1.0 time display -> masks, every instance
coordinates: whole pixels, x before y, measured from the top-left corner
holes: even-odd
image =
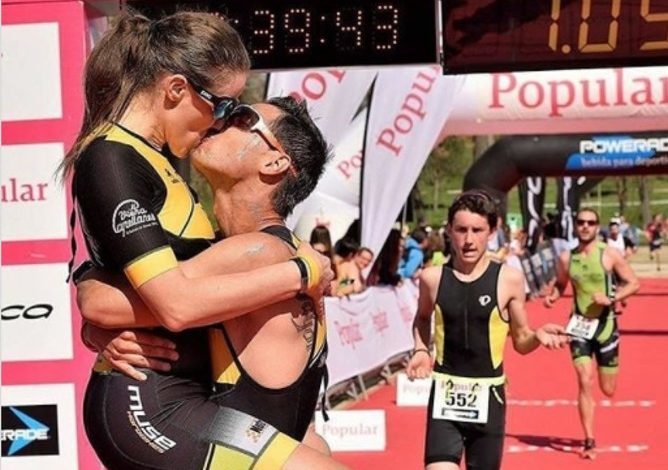
[[[447,73],[489,72],[501,71],[666,64],[668,57],[668,0],[461,0],[456,2],[443,1],[444,68]]]

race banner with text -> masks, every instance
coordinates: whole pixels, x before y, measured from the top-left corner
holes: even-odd
[[[328,297],[325,302],[327,314],[328,340],[329,351],[328,364],[330,384],[336,384],[383,365],[388,359],[397,354],[408,351],[414,346],[411,332],[413,319],[417,306],[417,286],[411,282],[406,282],[400,288],[384,287],[372,287],[360,294],[342,298]]]
[[[536,72],[480,74],[467,75],[465,83],[455,102],[455,108],[443,130],[449,135],[579,133],[594,132],[626,132],[668,129],[668,67],[638,67],[633,68],[546,71]]]
[[[290,96],[307,102],[309,111],[327,141],[333,148],[337,146],[346,133],[351,122],[356,114],[376,75],[376,70],[318,70],[314,71],[296,71],[272,73],[269,78],[267,90],[267,98],[279,96]]]
[[[440,66],[410,67],[379,72],[372,96],[365,148],[365,155],[362,196],[362,244],[377,253],[382,246],[411,189],[415,183],[430,152],[437,142],[444,123],[453,109],[454,99],[462,83],[462,77],[442,76]]]
[[[359,199],[362,162],[362,150],[367,113],[366,107],[354,119],[349,126],[346,134],[341,140],[334,150],[332,160],[328,163],[320,180],[314,192],[304,201],[296,207],[287,222],[288,226],[293,227],[297,235],[304,239],[308,239],[311,231],[316,225],[327,226],[334,242],[343,236],[352,222],[359,217]]]

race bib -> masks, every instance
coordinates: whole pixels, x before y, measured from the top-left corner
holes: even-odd
[[[581,338],[591,340],[595,335],[599,322],[599,318],[591,319],[579,314],[572,314],[566,327],[566,332],[570,335]]]
[[[477,423],[486,423],[488,418],[489,396],[491,384],[489,379],[459,377],[442,374],[434,374],[434,380],[435,384],[432,417],[436,419]]]

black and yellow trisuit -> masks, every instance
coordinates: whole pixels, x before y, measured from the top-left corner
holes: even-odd
[[[173,334],[158,328],[160,333],[175,342],[180,355],[169,373],[146,371],[147,381],[139,382],[114,371],[102,359],[97,362],[87,388],[84,406],[84,422],[89,440],[104,465],[110,470],[181,469],[279,469],[298,443],[263,420],[231,408],[218,406],[211,399],[211,374],[207,333],[204,328]],[[88,250],[94,264],[112,271],[124,272],[135,288],[176,266],[178,260],[190,258],[210,245],[214,238],[214,232],[195,194],[176,172],[166,157],[167,152],[159,151],[141,137],[115,123],[100,131],[85,149],[75,166],[73,189]]]

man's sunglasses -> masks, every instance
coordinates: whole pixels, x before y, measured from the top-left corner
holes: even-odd
[[[278,151],[284,155],[288,155],[284,148],[280,143],[272,131],[271,131],[262,117],[255,109],[247,105],[237,105],[234,109],[224,121],[218,125],[214,122],[214,128],[222,129],[230,127],[234,127],[247,132],[255,132],[273,149]]]
[[[238,104],[238,100],[232,97],[226,96],[219,97],[213,94],[190,79],[189,82],[196,93],[211,104],[213,108],[213,116],[215,120],[226,120]]]
[[[590,220],[578,219],[576,221],[577,226],[583,226],[585,225],[593,227],[594,226],[598,225],[598,222],[594,220]]]

